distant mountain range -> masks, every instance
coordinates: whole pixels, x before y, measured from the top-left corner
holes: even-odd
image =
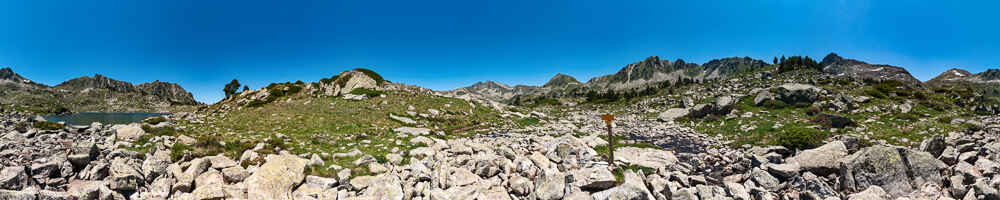
[[[176,105],[201,105],[194,99],[192,94],[177,84],[157,81],[135,85],[128,82],[116,80],[97,74],[92,77],[85,76],[69,80],[54,86],[49,86],[34,82],[14,72],[10,67],[0,69],[0,95],[0,104],[7,106],[20,107],[24,109],[44,113],[85,112],[167,112],[170,107]]]
[[[640,89],[657,85],[664,82],[675,83],[682,80],[700,81],[718,79],[726,79],[735,75],[775,66],[764,61],[745,57],[734,57],[712,60],[703,64],[689,63],[679,59],[674,61],[662,60],[655,55],[641,61],[626,65],[616,73],[593,78],[585,83],[581,83],[571,76],[559,73],[542,86],[517,85],[512,87],[495,81],[479,82],[470,86],[447,91],[438,92],[444,95],[462,98],[483,99],[501,102],[508,102],[529,98],[570,96],[583,94],[592,91],[600,92],[612,90]],[[1000,85],[1000,70],[992,69],[982,73],[973,75],[963,70],[953,69],[930,81],[925,84],[914,77],[904,68],[890,65],[872,64],[857,60],[844,58],[831,52],[818,63],[824,73],[830,76],[861,80],[883,81],[894,80],[910,85],[923,86],[940,86],[939,82]],[[954,74],[965,74],[958,77],[946,77]]]

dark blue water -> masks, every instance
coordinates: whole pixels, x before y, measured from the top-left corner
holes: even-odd
[[[64,122],[70,125],[89,125],[94,122],[98,122],[104,124],[125,124],[139,122],[147,118],[151,117],[168,115],[168,113],[110,113],[88,112],[78,113],[64,115],[42,116],[46,120],[56,122]]]

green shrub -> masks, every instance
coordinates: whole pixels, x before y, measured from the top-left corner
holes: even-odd
[[[142,125],[142,129],[149,135],[154,136],[176,136],[176,134],[177,130],[173,127],[172,126],[154,127],[147,125]]]
[[[874,88],[866,88],[862,90],[865,95],[873,97],[873,98],[884,99],[888,97],[888,95]]]
[[[824,133],[815,129],[804,127],[797,127],[789,125],[781,132],[777,134],[775,140],[771,141],[771,145],[783,146],[790,149],[811,149],[817,147],[822,144],[823,139],[826,137]]]
[[[536,125],[540,123],[540,120],[537,118],[531,117],[527,117],[529,118],[523,118],[519,120],[518,121],[517,123],[522,126],[529,126]]]
[[[538,105],[551,105],[555,106],[557,105],[561,105],[561,104],[557,99],[549,98],[544,98],[537,100],[535,103],[536,107]]]
[[[42,121],[37,121],[32,124],[33,129],[34,128],[44,130],[58,130],[62,129],[65,125],[56,122]]]
[[[185,152],[192,151],[194,149],[189,146],[179,142],[176,142],[171,148],[171,158],[172,162],[178,162],[182,159],[185,154]]]
[[[950,124],[953,120],[954,118],[950,116],[943,116],[938,118],[937,117],[937,121],[940,123],[945,124]]]
[[[896,116],[897,119],[902,120],[914,122],[919,120],[919,116],[916,114],[912,112],[908,113],[897,113]]]
[[[153,124],[153,125],[161,123],[166,121],[166,118],[161,116],[157,116],[159,117],[154,117],[148,118],[142,121],[149,124]]]
[[[371,97],[379,96],[385,93],[382,91],[375,90],[363,88],[357,88],[350,91],[350,94],[359,95],[365,95]]]
[[[329,78],[323,78],[319,81],[325,84],[329,84],[333,82],[339,78],[339,75],[335,75]]]
[[[965,129],[971,132],[974,132],[983,130],[983,127],[977,124],[970,123],[966,122],[968,123],[964,123],[963,126]]]
[[[823,110],[816,106],[811,106],[807,109],[806,114],[808,114],[806,115],[813,116],[820,113]]]
[[[779,109],[783,108],[788,107],[788,104],[787,104],[783,101],[775,99],[770,99],[772,100],[767,100],[762,103],[762,106],[767,108],[774,109]]]
[[[248,102],[247,107],[259,107],[264,105],[268,103],[269,102],[258,100],[255,100]]]

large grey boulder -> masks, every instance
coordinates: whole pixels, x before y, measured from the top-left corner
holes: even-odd
[[[170,151],[166,150],[158,150],[142,162],[142,173],[145,177],[147,182],[150,182],[161,176],[165,174],[167,168],[171,163]]]
[[[479,176],[472,172],[466,169],[462,168],[452,168],[451,172],[447,178],[447,185],[450,187],[454,187],[470,185],[480,180]]]
[[[849,195],[848,194],[847,200],[887,200],[892,198],[879,186],[870,186],[869,188],[861,192]]]
[[[786,163],[784,164],[770,164],[766,165],[767,167],[767,171],[772,174],[783,180],[791,180],[791,179],[799,176],[800,169],[801,169],[798,163]]]
[[[252,175],[245,180],[249,199],[263,199],[286,200],[292,199],[292,190],[298,185],[303,182],[305,168],[309,161],[292,155],[276,155],[271,158]]]
[[[622,185],[606,190],[592,194],[593,200],[651,200],[655,199],[647,188],[641,175],[631,171],[626,171],[624,175],[625,181]]]
[[[373,199],[392,200],[401,200],[404,198],[404,194],[400,178],[394,175],[383,174],[379,176],[375,179],[373,184],[366,190],[363,196]]]
[[[825,113],[820,113],[812,120],[825,127],[836,128],[844,128],[850,126],[856,126],[856,123],[851,119],[847,117],[840,115]]]
[[[935,159],[928,153],[915,151],[903,148],[898,148],[883,146],[873,146],[861,150],[847,157],[842,160],[840,181],[842,185],[842,189],[848,192],[859,192],[872,186],[878,186],[884,189],[893,197],[898,197],[908,194],[924,183],[933,183],[942,186],[942,180],[940,172],[945,166],[941,161]]]
[[[769,191],[776,191],[782,187],[781,182],[766,171],[760,169],[754,168],[750,173],[748,178],[756,183],[761,187]]]
[[[733,96],[728,95],[724,95],[716,98],[714,107],[713,114],[720,115],[726,115],[730,113],[733,109],[735,105],[738,101],[738,99],[733,97]]]
[[[761,91],[755,96],[754,100],[754,104],[758,106],[761,106],[768,101],[772,100],[776,100],[776,98],[777,98],[775,94],[767,90],[763,90],[765,91]]]
[[[598,156],[597,152],[588,146],[581,140],[571,135],[567,135],[562,137],[550,140],[544,144],[545,150],[545,157],[552,161],[560,171],[566,171],[569,169],[581,167],[585,163],[591,162]]]
[[[515,175],[510,179],[509,183],[509,187],[512,193],[519,196],[525,196],[531,193],[534,189],[534,183],[530,179]]]
[[[75,144],[71,151],[71,154],[67,156],[67,158],[75,168],[79,169],[84,167],[88,164],[93,160],[99,156],[99,149],[94,142],[80,141]]]
[[[666,111],[661,113],[658,117],[659,120],[665,122],[672,122],[678,118],[686,116],[689,112],[688,109],[682,108],[671,108]]]
[[[218,171],[214,169],[210,169],[197,177],[195,181],[195,188],[192,193],[198,200],[220,200],[225,198],[227,196],[223,190],[224,180],[222,174]]]
[[[935,135],[931,137],[926,139],[921,143],[920,148],[921,151],[929,152],[933,157],[937,157],[941,155],[944,150],[946,149],[947,145],[942,135]]]
[[[135,163],[134,163],[128,159],[119,157],[114,159],[111,163],[110,167],[108,180],[109,182],[109,188],[116,191],[136,191],[143,182],[143,177],[139,170],[134,167]]]
[[[619,147],[615,149],[615,161],[654,169],[662,169],[674,165],[679,162],[672,152],[661,150],[648,148],[628,147]]]
[[[400,127],[393,129],[394,132],[413,136],[419,136],[426,135],[430,134],[431,129],[423,128],[403,127]]]
[[[588,191],[601,191],[615,186],[616,178],[606,165],[599,165],[586,168],[579,169],[569,172],[573,177],[574,181],[572,185]]]
[[[9,200],[35,200],[38,194],[38,192],[37,191],[29,190],[25,191],[11,190],[6,190],[0,189],[0,199]]]
[[[809,172],[805,172],[793,182],[792,187],[803,191],[805,195],[812,197],[811,199],[830,199],[828,198],[840,199],[840,194],[832,187],[815,175]]]
[[[803,151],[787,160],[786,163],[797,163],[802,170],[811,172],[820,176],[824,176],[838,172],[839,168],[839,160],[847,156],[848,151],[844,143],[840,141],[833,141],[817,148]]]
[[[141,124],[137,123],[131,123],[133,124],[115,126],[118,128],[115,131],[117,139],[123,141],[127,141],[131,142],[145,135],[147,133],[142,129]]]
[[[20,190],[27,184],[28,178],[26,172],[26,168],[22,166],[12,166],[3,168],[0,172],[0,189],[15,190]]]
[[[785,102],[786,104],[793,105],[801,103],[810,103],[817,101],[824,90],[812,85],[793,83],[787,83],[772,89],[777,98]]]
[[[546,171],[537,181],[535,185],[535,189],[532,194],[534,199],[539,200],[555,200],[562,199],[565,194],[566,186],[565,174],[557,171]]]

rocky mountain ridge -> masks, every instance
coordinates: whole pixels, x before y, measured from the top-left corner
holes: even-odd
[[[201,105],[193,97],[191,93],[186,91],[179,84],[157,81],[136,85],[97,74],[91,77],[85,76],[65,81],[55,86],[49,86],[36,83],[15,73],[9,68],[0,69],[1,86],[10,89],[0,93],[0,103],[16,106],[45,113],[49,113],[61,111],[66,112],[167,112],[170,106],[177,105]]]
[[[480,86],[472,86],[441,92],[450,96],[458,96],[465,95],[469,98],[476,98],[509,103],[517,99],[526,99],[544,97],[559,97],[581,95],[591,91],[604,92],[608,90],[617,90],[642,89],[646,87],[656,87],[663,82],[675,83],[683,81],[723,80],[736,75],[763,69],[773,66],[763,61],[745,57],[734,57],[712,60],[703,64],[689,63],[679,59],[675,61],[663,60],[656,56],[651,56],[641,61],[627,65],[617,72],[613,74],[595,77],[584,83],[576,84],[570,89],[552,90],[549,84],[538,86],[516,86],[521,90],[503,89],[508,87],[497,87],[486,89]],[[845,59],[834,53],[829,53],[819,64],[822,68],[822,72],[835,77],[844,77],[859,80],[881,81],[894,80],[916,86],[924,84],[914,77],[904,68],[890,65],[874,65],[852,59]],[[560,80],[568,75],[558,74],[551,80]],[[492,82],[496,85],[507,86],[500,83]]]
[[[911,85],[919,85],[923,83],[915,78],[904,68],[890,65],[874,65],[864,62],[852,59],[845,59],[834,53],[830,53],[819,63],[823,68],[824,72],[838,76],[844,76],[860,80],[873,80],[877,81],[894,80],[902,82]]]

